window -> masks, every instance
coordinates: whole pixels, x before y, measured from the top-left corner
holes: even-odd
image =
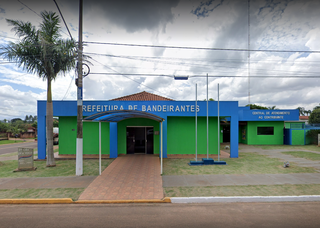
[[[274,127],[257,127],[257,135],[274,135]]]

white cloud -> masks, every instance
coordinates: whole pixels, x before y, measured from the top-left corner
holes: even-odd
[[[206,98],[206,74],[219,76],[243,76],[243,78],[209,78],[209,96],[217,100],[217,83],[220,83],[220,100],[239,101],[239,105],[246,105],[248,101],[248,65],[247,52],[229,51],[213,51],[121,46],[98,44],[87,44],[84,49],[85,53],[96,53],[101,55],[89,54],[92,58],[91,73],[135,73],[177,75],[196,75],[204,77],[191,78],[187,81],[174,81],[172,77],[156,77],[114,76],[91,74],[84,79],[84,98],[106,100],[143,91],[143,90],[179,100],[194,100],[195,83],[198,83],[198,97],[200,101]],[[248,25],[247,2],[234,0],[218,1],[204,1],[197,15],[191,12],[200,6],[201,0],[181,1],[120,1],[85,1],[84,14],[84,40],[117,43],[148,44],[155,45],[246,49],[248,44]],[[251,22],[250,33],[250,49],[303,50],[319,50],[320,26],[320,2],[315,0],[305,1],[251,1],[250,18]],[[276,79],[251,77],[250,82],[250,102],[270,107],[275,105],[279,108],[295,108],[299,106],[311,109],[319,103],[318,92],[320,88],[319,79],[303,78]],[[8,110],[19,110],[31,112],[35,107],[37,99],[46,100],[46,83],[34,75],[28,74],[12,64],[0,64],[0,94],[1,106]],[[251,76],[306,76],[319,75],[319,53],[291,53],[251,52],[250,65]],[[17,1],[9,1],[0,5],[0,45],[10,40],[1,36],[15,37],[7,23],[4,18],[20,19],[38,25],[41,18]],[[65,77],[60,75],[53,84],[53,100],[76,100],[76,88],[73,77],[75,72],[70,72]],[[72,36],[77,40],[78,34],[78,1],[57,1],[71,30]],[[39,14],[44,9],[57,11],[53,2],[28,0],[23,2]],[[20,96],[29,97],[24,102],[32,108],[22,107]],[[68,38],[65,27],[62,23],[63,37]],[[120,56],[121,58],[101,56],[106,54]],[[19,115],[20,112],[13,112],[9,115]],[[6,118],[0,114],[0,119]]]

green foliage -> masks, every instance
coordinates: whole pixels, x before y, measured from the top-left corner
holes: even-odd
[[[56,13],[44,11],[45,12],[41,12],[42,21],[40,24],[38,29],[29,22],[23,22],[23,21],[7,19],[9,25],[13,26],[13,30],[20,39],[18,43],[11,42],[6,46],[3,47],[3,51],[0,55],[4,58],[10,61],[14,61],[27,72],[36,74],[41,78],[45,80],[54,80],[59,72],[63,72],[64,73],[74,69],[77,56],[76,42],[73,40],[66,40],[60,39],[59,29],[60,31],[60,21],[59,17]]]
[[[47,138],[52,138],[53,130],[53,121],[51,117],[53,116],[51,82],[56,79],[57,75],[60,73],[65,73],[75,68],[76,64],[78,50],[76,42],[73,40],[60,39],[60,17],[54,12],[43,11],[41,14],[42,21],[40,24],[38,29],[29,22],[7,19],[7,22],[14,28],[12,29],[20,39],[16,42],[10,42],[1,48],[0,57],[16,63],[20,67],[27,72],[36,74],[42,79],[47,81],[47,117],[50,117],[47,123]],[[48,166],[54,166],[53,145],[51,140],[48,140],[47,149]],[[25,121],[29,120],[29,116]]]
[[[307,131],[306,135],[309,139],[310,137],[311,143],[316,144],[317,144],[318,140],[318,134],[320,134],[320,130],[311,130]]]
[[[37,121],[35,121],[31,126],[37,129]]]
[[[5,121],[0,121],[0,132],[4,133],[8,132],[13,134],[14,135],[22,133],[27,132],[28,128],[33,127],[37,128],[37,120],[36,122],[37,117],[35,115],[34,118],[31,114],[30,116],[26,115],[27,118],[28,116],[27,120],[23,121],[19,118],[16,118],[10,121],[4,120]]]
[[[299,107],[297,108],[299,111],[300,116],[305,116],[305,115],[309,116],[311,114],[311,110],[307,110],[303,107]]]
[[[9,128],[9,124],[4,122],[1,122],[0,120],[0,132],[7,132]]]
[[[26,115],[25,118],[24,122],[27,123],[33,123],[37,120],[37,116],[28,115],[30,116]]]
[[[315,108],[312,112],[309,118],[309,123],[312,124],[320,124],[320,108]]]
[[[53,127],[59,127],[59,121],[56,119],[54,119],[53,122]]]
[[[250,104],[246,105],[246,107],[250,107],[251,111],[252,109],[267,110],[276,110],[276,106],[268,107],[258,105],[254,104]]]

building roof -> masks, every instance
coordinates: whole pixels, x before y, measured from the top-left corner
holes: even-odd
[[[160,96],[155,94],[149,93],[145,91],[142,92],[125,96],[113,99],[111,100],[114,101],[172,101],[174,100],[164,97]]]
[[[299,116],[299,120],[308,120],[309,118],[309,116]]]

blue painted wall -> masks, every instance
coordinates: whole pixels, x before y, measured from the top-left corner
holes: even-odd
[[[115,110],[136,110],[148,112],[164,118],[163,127],[163,149],[164,157],[167,157],[167,119],[169,116],[194,117],[196,109],[194,101],[83,101],[83,116],[85,117],[100,112]],[[219,115],[227,118],[230,122],[230,157],[234,158],[238,157],[239,125],[239,121],[274,121],[297,120],[299,119],[299,110],[250,110],[249,107],[238,107],[238,101],[220,101],[220,111]],[[46,134],[45,130],[46,110],[46,101],[38,101],[38,159],[45,159],[46,155]],[[54,116],[77,116],[77,105],[76,101],[53,101],[53,108]],[[117,135],[117,123],[110,124],[110,157],[117,157],[117,138],[114,136]],[[197,114],[200,118],[206,116],[206,101],[198,101]],[[209,101],[209,116],[216,117],[217,115],[217,102],[213,101]]]

